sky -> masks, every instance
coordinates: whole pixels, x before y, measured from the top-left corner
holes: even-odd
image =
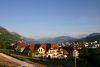
[[[16,32],[22,35],[22,36],[34,38],[49,37],[61,36],[65,35],[78,36],[89,33],[98,32],[100,32],[100,0],[0,0],[0,26],[2,26],[6,28],[10,31],[12,32]]]

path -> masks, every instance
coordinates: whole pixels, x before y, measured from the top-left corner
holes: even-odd
[[[23,61],[19,60],[7,55],[2,53],[0,53],[0,56],[2,56],[12,61],[13,62],[20,64],[21,65],[17,67],[37,67],[37,66]]]

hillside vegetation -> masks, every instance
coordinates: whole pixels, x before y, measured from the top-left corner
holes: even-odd
[[[21,36],[13,32],[10,32],[6,29],[0,26],[0,48],[8,48],[8,47],[10,44],[20,40],[22,40]]]

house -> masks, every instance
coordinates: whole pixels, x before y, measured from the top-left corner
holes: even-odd
[[[56,44],[51,44],[51,47],[48,51],[46,57],[49,58],[58,58],[58,50],[59,46]]]
[[[29,56],[29,45],[27,44],[24,49],[22,54],[28,56]]]
[[[46,56],[48,57],[46,58],[56,58],[60,59],[67,58],[68,54],[68,52],[62,47],[57,44],[51,44],[51,47],[48,51]]]
[[[88,45],[90,44],[86,42],[84,45],[86,47],[90,46]]]
[[[34,57],[35,48],[35,44],[29,44],[29,49],[28,56]]]
[[[46,44],[41,44],[37,51],[38,51],[38,52],[43,58],[46,54]]]
[[[58,55],[59,60],[61,58],[62,59],[63,58],[67,58],[69,53],[63,48],[61,46],[58,51],[59,55],[58,53],[59,57]]]
[[[51,44],[49,43],[47,44],[46,45],[46,54],[48,52],[51,47]]]
[[[44,58],[46,56],[46,52],[51,48],[51,44],[29,44],[29,51],[28,56],[35,57],[40,57]]]
[[[40,44],[30,44],[29,47],[29,51],[28,55],[32,57],[32,58],[35,57],[40,57],[39,52],[39,50]]]
[[[66,49],[61,46],[60,46],[57,44],[27,44],[21,41],[19,42],[17,42],[16,45],[16,51],[21,53],[21,54],[29,56],[33,58],[35,57],[48,58],[57,58],[62,59],[63,58],[67,58],[68,54],[69,54],[66,50]]]
[[[22,53],[26,47],[27,45],[27,44],[21,41],[19,41],[18,43],[17,41],[16,48],[15,47],[16,51],[21,52]]]
[[[46,44],[41,44],[37,51],[41,54],[45,54],[46,50]]]

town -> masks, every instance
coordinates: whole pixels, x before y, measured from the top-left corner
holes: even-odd
[[[74,53],[75,55],[74,51],[77,51],[78,53],[77,54],[77,58],[79,56],[79,51],[77,50],[84,48],[99,48],[100,46],[100,45],[97,41],[91,42],[69,42],[57,44],[53,43],[51,44],[47,43],[49,44],[36,44],[26,43],[22,41],[20,41],[14,44],[14,43],[11,44],[11,48],[13,48],[13,50],[20,53],[20,54],[29,56],[33,58],[36,57],[34,58],[38,57],[45,58],[55,59],[53,58],[59,59],[63,59],[69,57],[67,56],[71,56],[75,57],[75,56]]]
[[[0,0],[0,67],[100,67],[100,0]]]

